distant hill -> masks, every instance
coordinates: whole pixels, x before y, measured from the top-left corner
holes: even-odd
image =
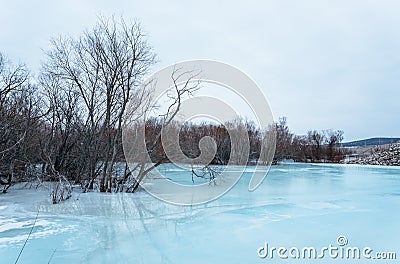
[[[370,139],[356,140],[358,141],[347,142],[342,144],[343,147],[360,147],[369,146],[382,145],[387,144],[398,143],[400,142],[400,138],[368,138]]]

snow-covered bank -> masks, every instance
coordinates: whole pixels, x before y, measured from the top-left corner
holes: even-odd
[[[386,147],[381,148],[377,147],[376,149],[371,149],[369,153],[354,159],[348,162],[348,163],[353,164],[363,164],[372,165],[395,166],[400,166],[400,143],[395,143],[397,144],[392,144]]]

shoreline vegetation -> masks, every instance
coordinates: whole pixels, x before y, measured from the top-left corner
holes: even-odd
[[[185,123],[179,127],[175,120],[184,99],[190,97],[202,87],[196,81],[197,72],[182,72],[178,68],[171,76],[174,85],[168,93],[167,109],[150,119],[143,119],[158,109],[157,105],[151,105],[152,85],[140,85],[151,67],[156,63],[156,55],[146,38],[140,23],[126,24],[123,19],[117,20],[113,17],[109,19],[102,18],[91,30],[85,31],[80,37],[72,38],[67,36],[52,39],[39,74],[34,77],[24,64],[13,64],[0,52],[0,186],[4,194],[12,184],[29,181],[50,181],[56,183],[52,191],[52,202],[57,203],[71,197],[72,185],[79,184],[84,191],[115,192],[135,192],[143,178],[159,165],[170,162],[161,143],[162,128],[179,130],[179,145],[183,153],[191,159],[200,156],[199,141],[206,136],[213,137],[217,151],[211,165],[225,165],[233,159],[237,165],[258,164],[266,160],[260,153],[264,139],[272,133],[276,138],[276,150],[272,163],[277,165],[280,161],[290,159],[296,162],[324,162],[341,163],[352,153],[351,149],[341,147],[343,130],[311,130],[305,135],[296,135],[290,132],[285,118],[281,118],[266,131],[262,131],[251,122],[240,118],[224,124],[204,123]],[[135,168],[129,168],[122,146],[123,121],[128,110],[130,115],[137,117],[145,131],[144,153],[136,153]],[[231,153],[232,144],[227,127],[232,131],[247,133],[249,149],[248,160],[234,160]],[[215,172],[206,165],[202,170],[192,172],[196,177],[215,178]],[[180,81],[181,76],[190,76],[183,86]],[[122,169],[118,166],[121,162],[125,164]],[[140,157],[150,156],[150,161]],[[128,103],[134,106],[130,109]]]

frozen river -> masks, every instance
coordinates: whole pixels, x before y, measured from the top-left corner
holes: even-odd
[[[398,263],[400,256],[400,168],[347,165],[287,164],[273,167],[261,186],[255,192],[248,192],[248,184],[252,167],[228,193],[213,202],[196,206],[177,206],[164,203],[143,192],[136,194],[102,194],[96,193],[74,194],[72,199],[59,205],[49,205],[49,191],[30,189],[10,189],[8,194],[0,195],[0,263],[14,263],[37,217],[32,233],[17,263],[257,263]],[[360,259],[351,255],[359,249]],[[351,251],[347,259],[345,254],[350,246]],[[180,172],[164,170],[172,175]],[[383,259],[394,257],[398,260]],[[312,247],[316,250],[315,257]]]

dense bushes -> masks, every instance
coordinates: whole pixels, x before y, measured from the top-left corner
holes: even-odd
[[[275,125],[277,140],[277,145],[274,159],[276,164],[279,160],[290,159],[299,162],[331,162],[336,163],[342,161],[348,153],[345,149],[341,148],[341,143],[343,139],[343,131],[339,130],[326,130],[320,131],[312,130],[308,131],[307,135],[295,135],[290,132],[286,122],[286,118],[281,118]]]

